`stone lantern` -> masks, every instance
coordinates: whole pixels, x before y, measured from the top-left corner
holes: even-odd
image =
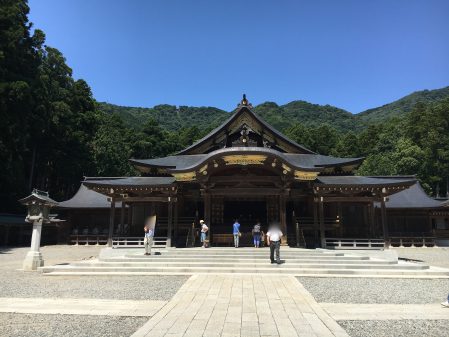
[[[49,223],[50,221],[49,212],[50,208],[57,205],[58,203],[50,198],[49,197],[48,192],[45,192],[34,189],[28,197],[19,200],[20,203],[27,206],[28,213],[26,217],[25,221],[33,224],[31,244],[31,249],[27,254],[23,263],[23,270],[37,270],[37,268],[44,265],[44,261],[40,252],[41,231],[43,223]]]

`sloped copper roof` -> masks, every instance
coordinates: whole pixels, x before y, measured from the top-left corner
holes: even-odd
[[[85,185],[81,184],[80,188],[72,198],[65,201],[63,201],[58,204],[58,208],[69,209],[73,208],[82,209],[106,208],[110,208],[111,203],[108,200],[107,196],[87,188]],[[116,207],[121,207],[121,202],[116,202]]]
[[[443,206],[442,202],[429,197],[423,189],[419,182],[417,182],[409,188],[390,196],[388,201],[386,203],[386,207],[391,209],[414,208],[438,208]]]
[[[179,155],[153,159],[130,159],[131,163],[138,167],[166,168],[175,171],[181,171],[190,170],[202,165],[205,161],[229,154],[246,154],[253,153],[270,155],[279,158],[294,167],[307,170],[316,169],[332,166],[357,165],[363,161],[363,158],[342,158],[313,154],[299,154],[283,153],[273,149],[260,147],[230,147],[216,150],[206,154],[186,155]]]
[[[181,155],[188,154],[189,151],[193,150],[201,145],[208,140],[212,139],[220,132],[226,130],[226,128],[242,114],[246,112],[255,120],[263,126],[267,130],[277,137],[297,149],[301,152],[311,154],[316,153],[304,146],[297,143],[286,136],[266,122],[259,116],[253,112],[250,106],[246,105],[240,105],[237,109],[223,124],[213,130],[208,134],[193,144],[182,150],[176,154]]]
[[[117,178],[111,178],[99,179],[91,178],[82,182],[86,187],[92,187],[96,186],[101,187],[112,187],[116,186],[125,187],[133,187],[137,186],[141,187],[160,186],[166,186],[170,185],[175,181],[175,177],[121,177]]]
[[[412,177],[393,177],[376,177],[354,176],[318,176],[317,181],[314,185],[339,186],[358,186],[367,185],[373,187],[384,187],[399,185],[411,185],[415,183],[416,179]]]

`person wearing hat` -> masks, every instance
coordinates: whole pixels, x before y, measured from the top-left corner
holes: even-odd
[[[206,246],[206,239],[208,230],[209,230],[207,225],[205,224],[204,220],[200,220],[201,230],[201,237],[202,247],[205,248]]]

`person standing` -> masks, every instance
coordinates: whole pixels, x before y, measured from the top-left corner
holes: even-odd
[[[234,244],[235,248],[238,248],[239,246],[239,239],[241,234],[239,228],[240,230],[240,225],[237,218],[235,221],[233,225],[233,230]]]
[[[206,241],[207,235],[207,233],[209,229],[207,225],[205,224],[204,220],[200,220],[201,230],[201,239],[202,247],[205,248],[206,248],[207,240]]]
[[[279,227],[279,224],[275,223],[273,223],[266,234],[267,238],[267,244],[269,245],[270,249],[270,259],[272,264],[274,263],[281,264],[280,257],[280,249],[281,239],[283,235],[283,234]],[[276,255],[276,259],[275,261],[275,256],[273,255]]]
[[[265,245],[265,236],[266,236],[263,230],[261,231],[260,240],[260,247],[264,247]]]
[[[145,254],[143,255],[151,255],[151,248],[152,248],[154,232],[153,231],[149,225],[145,225],[144,230],[144,240]]]
[[[254,226],[252,230],[253,240],[254,246],[255,248],[259,248],[260,244],[261,234],[261,225],[259,221],[257,221],[257,222]]]

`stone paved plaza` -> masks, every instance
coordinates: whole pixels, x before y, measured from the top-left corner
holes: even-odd
[[[22,260],[27,251],[26,247],[11,249],[0,249],[0,336],[22,337],[33,336],[135,336],[186,336],[283,336],[420,337],[445,337],[449,323],[449,309],[442,308],[439,304],[449,292],[449,278],[393,278],[295,277],[291,275],[261,274],[201,274],[177,276],[157,275],[100,276],[80,275],[49,276],[36,272],[24,272],[20,270]],[[101,251],[99,246],[50,246],[41,248],[47,265],[95,259]],[[449,252],[448,248],[423,249],[397,249],[399,257],[422,261],[442,267],[447,267]]]

